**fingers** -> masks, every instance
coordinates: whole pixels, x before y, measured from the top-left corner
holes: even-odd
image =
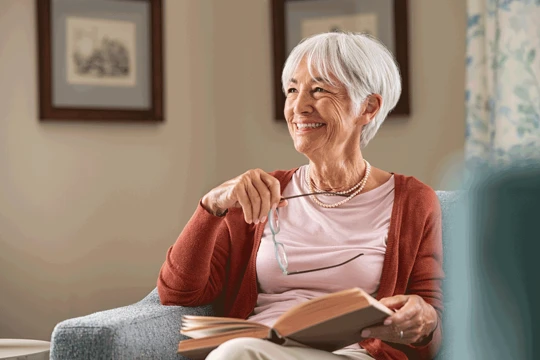
[[[422,307],[416,296],[402,295],[398,295],[387,299],[384,303],[388,303],[390,308],[399,309],[395,313],[385,320],[384,324],[386,325],[395,324],[396,326],[401,324],[415,317],[422,311]]]
[[[271,190],[264,181],[260,178],[255,177],[252,181],[255,188],[258,193],[258,197],[257,201],[253,203],[253,220],[256,225],[260,222],[264,222],[272,206],[272,197]]]
[[[234,196],[242,209],[244,214],[244,218],[247,223],[252,223],[253,213],[253,211],[251,201],[246,187],[238,187],[235,192]]]
[[[254,169],[225,182],[219,186],[213,189],[203,197],[203,206],[209,211],[214,214],[220,213],[224,210],[233,207],[238,207],[242,208],[244,214],[244,218],[247,223],[257,223],[266,221],[269,212],[271,208],[283,207],[287,205],[287,201],[281,201],[281,186],[279,181],[274,177],[260,169]]]
[[[391,309],[398,309],[402,307],[407,301],[408,300],[408,296],[404,295],[395,295],[395,296],[384,298],[380,300],[381,303]]]
[[[278,207],[281,199],[281,186],[278,180],[272,176],[262,171],[260,179],[266,184],[270,192],[270,207],[274,206]]]
[[[388,307],[400,307],[395,313],[387,318],[381,326],[376,326],[369,328],[363,329],[362,334],[363,337],[369,337],[378,338],[387,341],[407,344],[416,343],[432,332],[436,325],[436,311],[420,297],[416,295],[400,295],[380,300]]]
[[[410,338],[409,340],[408,335],[404,330],[402,338],[401,336],[401,331],[391,326],[381,325],[383,326],[375,326],[363,329],[360,335],[364,338],[377,338],[382,340],[395,343],[411,343]]]
[[[375,338],[380,339],[384,341],[395,343],[409,344],[417,342],[422,338],[421,332],[415,328],[413,329],[403,329],[392,326],[387,326],[383,325],[381,326],[377,326],[366,328],[362,330],[361,335],[364,338]]]
[[[278,207],[286,206],[286,203],[280,203],[281,195],[280,184],[277,179],[261,170],[257,169],[251,170],[240,176],[233,192],[232,197],[237,199],[237,201],[242,208],[244,213],[244,218],[247,223],[257,223],[266,221],[268,213],[273,206]]]

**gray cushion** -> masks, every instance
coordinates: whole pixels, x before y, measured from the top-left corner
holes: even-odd
[[[188,308],[177,306],[161,306],[156,288],[147,297],[135,304],[111,310],[103,311],[86,316],[67,320],[58,324],[53,331],[51,343],[51,359],[59,360],[100,359],[184,359],[176,353],[179,341],[184,337],[179,333],[180,321],[182,314],[205,315],[212,315],[212,306],[207,306]]]

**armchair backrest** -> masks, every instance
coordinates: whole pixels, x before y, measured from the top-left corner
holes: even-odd
[[[442,222],[443,250],[447,249],[453,235],[457,226],[456,221],[456,215],[457,207],[460,201],[463,197],[464,191],[436,191],[440,203],[442,214]],[[442,253],[446,256],[446,251]]]

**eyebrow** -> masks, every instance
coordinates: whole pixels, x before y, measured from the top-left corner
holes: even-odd
[[[314,77],[316,78],[312,78],[311,83],[323,83],[330,84],[330,83],[327,79],[320,77]],[[293,78],[292,78],[288,81],[295,84],[299,83],[298,82],[297,79]]]

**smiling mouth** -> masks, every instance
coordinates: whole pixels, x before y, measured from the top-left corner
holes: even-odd
[[[299,123],[295,123],[296,127],[298,130],[311,129],[316,129],[321,127],[325,125],[324,123],[305,123],[301,124]]]

